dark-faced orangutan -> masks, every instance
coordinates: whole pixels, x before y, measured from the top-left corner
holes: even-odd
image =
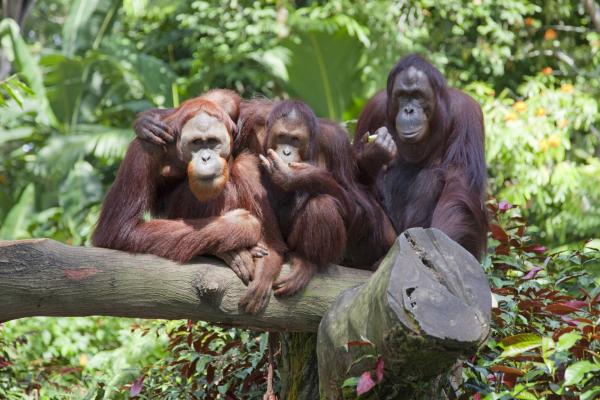
[[[488,226],[484,202],[486,186],[486,166],[484,156],[484,126],[481,108],[473,99],[463,92],[448,87],[441,73],[421,56],[411,55],[400,60],[392,69],[387,79],[387,90],[377,93],[366,105],[359,119],[354,143],[362,181],[368,184],[375,184],[389,216],[398,232],[414,227],[434,227],[440,229],[480,260],[484,252]]]
[[[241,153],[234,158],[237,130],[233,118],[237,118],[239,98],[234,92],[218,90],[185,102],[178,108],[154,114],[151,128],[170,137],[170,145],[156,146],[137,139],[132,142],[121,165],[115,181],[105,199],[93,242],[96,246],[143,253],[151,253],[184,263],[197,255],[215,255],[224,259],[249,288],[240,305],[246,312],[257,313],[265,307],[272,292],[272,285],[281,268],[285,246],[277,228],[277,221],[269,202],[268,195],[261,181],[261,174],[256,155]]]
[[[276,294],[292,294],[303,288],[307,284],[315,270],[343,260],[345,265],[370,269],[385,254],[395,237],[395,233],[382,210],[372,198],[355,184],[352,151],[348,137],[342,128],[331,122],[317,120],[312,110],[305,103],[289,100],[275,104],[267,119],[264,138],[265,154],[261,158],[273,184],[270,194],[283,235],[290,250],[290,258],[293,269],[289,275],[281,277],[275,282]]]

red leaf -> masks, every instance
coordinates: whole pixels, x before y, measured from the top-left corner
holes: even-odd
[[[524,375],[524,372],[518,369],[502,365],[495,365],[491,367],[490,366],[490,370],[496,372],[500,372],[513,375],[520,376]]]
[[[570,307],[577,308],[582,308],[587,306],[587,302],[579,300],[573,300],[562,303]]]
[[[207,381],[209,384],[213,382],[214,378],[215,371],[215,367],[211,364],[208,364],[207,368],[206,377]]]
[[[4,359],[0,359],[0,369],[7,367],[11,365],[13,364],[9,361]]]
[[[538,310],[542,308],[543,307],[543,303],[533,300],[523,300],[518,303],[518,308],[521,310],[530,310],[528,309]]]
[[[384,373],[384,362],[383,357],[380,356],[377,361],[376,363],[375,370],[377,381],[379,384],[382,381]]]
[[[348,348],[349,347],[362,346],[371,346],[372,344],[371,342],[363,341],[351,341],[347,343]]]
[[[509,246],[505,244],[501,244],[496,247],[495,252],[496,255],[505,255],[505,256],[509,255]]]
[[[538,273],[544,269],[541,267],[535,267],[530,270],[529,270],[527,274],[522,277],[523,280],[527,280],[535,278]]]
[[[576,327],[577,325],[577,324],[574,320],[570,318],[565,316],[561,316],[561,320],[562,320],[566,323],[572,327]]]
[[[142,389],[145,376],[139,376],[133,383],[130,389],[130,395],[131,397],[135,397],[139,395],[140,394]]]
[[[531,245],[523,248],[524,251],[532,253],[541,254],[545,253],[547,250],[545,246],[539,245]]]
[[[369,371],[367,371],[362,374],[359,379],[357,386],[357,395],[361,395],[368,392],[369,391],[375,386],[375,382],[373,380]]]
[[[475,400],[481,400],[481,396],[480,393],[477,393],[473,395],[472,399]]]
[[[492,236],[495,240],[497,240],[504,244],[506,244],[509,240],[509,238],[503,228],[496,224],[490,224],[490,229]]]
[[[502,378],[501,382],[507,386],[508,388],[512,389],[516,383],[518,376],[513,374],[504,373],[503,375],[502,373]]]
[[[195,360],[188,364],[187,367],[188,367],[186,371],[185,370],[185,375],[188,379],[189,378],[196,372],[196,368],[198,360],[199,359],[195,359]]]
[[[568,314],[574,312],[578,310],[578,308],[570,306],[564,303],[554,303],[556,304],[551,304],[545,307],[544,310],[552,313],[558,315],[563,315]]]
[[[221,351],[221,354],[224,354],[229,350],[236,346],[241,345],[241,341],[237,340],[234,340],[225,345]]]
[[[512,206],[508,201],[504,200],[498,204],[498,209],[503,212],[505,212],[512,208]]]

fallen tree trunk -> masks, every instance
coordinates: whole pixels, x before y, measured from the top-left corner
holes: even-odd
[[[0,241],[0,321],[4,321],[33,316],[81,316],[98,315],[126,317],[199,320],[270,331],[316,332],[320,319],[340,292],[369,280],[370,272],[335,266],[316,276],[301,295],[283,299],[272,298],[265,312],[255,316],[246,314],[238,309],[238,300],[245,292],[246,288],[238,277],[220,261],[210,258],[200,258],[195,262],[181,265],[159,257],[88,247],[73,247],[48,239],[17,241]]]
[[[383,379],[377,390],[386,398],[439,398],[438,383],[458,358],[472,354],[488,335],[491,304],[491,293],[481,266],[469,253],[438,230],[414,228],[401,234],[376,273],[335,266],[316,276],[302,294],[286,299],[272,298],[265,312],[255,316],[245,314],[238,309],[238,301],[247,289],[232,271],[216,260],[203,258],[196,262],[182,265],[150,255],[136,255],[110,250],[87,247],[72,247],[49,240],[36,240],[0,242],[0,321],[32,316],[76,316],[99,315],[130,317],[201,320],[246,328],[286,332],[310,332],[289,334],[283,338],[283,358],[280,363],[282,379],[282,398],[311,399],[321,396],[330,399],[341,398],[341,386],[345,379],[373,369],[375,360],[381,356],[384,363]]]

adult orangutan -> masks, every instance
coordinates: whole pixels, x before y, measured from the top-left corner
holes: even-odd
[[[392,69],[387,79],[387,90],[377,93],[366,105],[358,121],[354,145],[363,182],[376,185],[388,215],[399,233],[415,226],[438,228],[459,243],[478,259],[482,257],[486,244],[488,225],[484,202],[486,183],[486,166],[484,156],[484,126],[481,108],[472,98],[459,90],[448,87],[441,73],[425,59],[417,55],[411,55],[400,60]]]
[[[92,243],[97,246],[142,253],[151,253],[184,263],[197,255],[215,255],[223,258],[243,281],[249,285],[248,292],[239,303],[246,312],[255,313],[265,308],[272,292],[272,285],[281,268],[285,246],[277,228],[277,220],[270,206],[267,192],[263,186],[257,156],[242,152],[234,158],[236,126],[232,117],[236,119],[240,99],[234,92],[218,90],[187,101],[176,109],[160,112],[154,126],[161,124],[172,138],[171,145],[160,147],[135,139],[130,145],[112,187],[106,197]]]

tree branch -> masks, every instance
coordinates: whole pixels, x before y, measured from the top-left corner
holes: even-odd
[[[600,32],[600,7],[598,7],[597,3],[596,5],[594,0],[583,0],[583,4],[586,11],[590,17],[591,20],[597,32]]]
[[[235,274],[216,259],[201,258],[196,262],[181,265],[152,255],[137,255],[111,250],[88,247],[73,247],[46,239],[19,241],[0,241],[0,321],[33,316],[79,316],[100,315],[126,317],[181,319],[187,318],[250,328],[280,331],[316,332],[321,317],[340,292],[369,280],[370,272],[335,266],[328,268],[327,272],[317,275],[302,294],[286,299],[272,298],[265,312],[254,317],[238,310],[237,302],[247,289]]]

